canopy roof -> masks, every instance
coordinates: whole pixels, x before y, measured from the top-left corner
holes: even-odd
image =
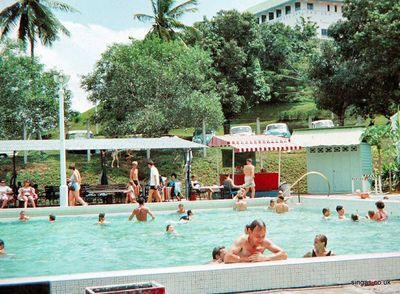
[[[230,147],[234,148],[235,153],[247,152],[262,151],[289,150],[296,150],[301,148],[300,146],[292,143],[289,139],[281,137],[269,135],[249,135],[245,136],[237,135],[225,135],[221,136],[214,136],[208,145],[211,147]]]
[[[137,149],[141,150],[162,149],[189,149],[204,148],[207,146],[175,137],[163,137],[159,138],[130,138],[108,139],[75,139],[65,140],[65,148],[68,150],[85,150],[92,149],[90,150],[113,149]],[[5,141],[0,141],[0,152],[32,150],[46,151],[49,150],[60,150],[60,140],[7,140]]]
[[[303,147],[330,146],[342,146],[359,145],[362,141],[361,137],[364,132],[365,128],[363,127],[339,127],[337,128],[330,128],[310,129],[306,129],[294,130],[293,134],[291,138],[293,142]]]

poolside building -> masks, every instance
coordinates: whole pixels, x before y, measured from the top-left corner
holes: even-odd
[[[365,129],[364,127],[340,127],[336,128],[304,129],[295,130],[291,138],[292,142],[306,148],[307,156],[307,172],[315,171],[321,173],[326,176],[330,184],[330,193],[351,193],[353,190],[358,189],[367,191],[371,189],[371,180],[363,181],[366,175],[370,178],[372,171],[372,167],[371,146],[360,139]],[[308,193],[313,194],[327,194],[329,191],[327,183],[320,176],[310,173],[307,177]]]
[[[318,27],[318,36],[321,38],[328,38],[328,27],[332,24],[343,18],[343,0],[328,0],[324,1],[310,0],[267,0],[246,10],[256,15],[259,24],[268,22],[272,23],[275,22],[281,22],[292,27],[299,23],[302,17],[316,23]]]

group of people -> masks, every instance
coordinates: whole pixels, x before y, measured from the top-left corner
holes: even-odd
[[[24,180],[23,185],[23,186],[18,189],[17,200],[24,203],[24,208],[27,208],[29,203],[32,207],[36,207],[36,201],[38,198],[38,194],[37,196],[36,191],[32,184],[30,180]],[[0,208],[5,208],[8,203],[14,201],[14,193],[12,189],[7,185],[4,179],[0,180],[0,200],[2,204]]]
[[[384,202],[380,200],[375,203],[375,205],[377,209],[376,211],[372,210],[369,210],[367,214],[364,218],[362,218],[357,214],[351,214],[351,217],[350,215],[352,221],[369,220],[380,222],[389,220],[388,219],[389,215],[385,209],[385,204]],[[347,218],[346,216],[344,207],[342,205],[338,205],[336,206],[336,210],[338,217],[338,219],[343,220]],[[322,209],[323,219],[330,219],[331,215],[331,212],[329,208],[324,208]]]

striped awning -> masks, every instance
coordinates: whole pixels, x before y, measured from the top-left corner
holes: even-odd
[[[222,136],[214,136],[208,145],[211,147],[229,147],[233,148],[235,153],[249,152],[262,151],[276,151],[283,150],[281,151],[297,150],[301,148],[300,146],[293,143],[289,139],[281,137],[269,135],[249,135],[245,136],[231,135],[226,135]]]

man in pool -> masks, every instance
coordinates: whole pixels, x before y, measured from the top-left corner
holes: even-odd
[[[265,223],[261,220],[254,220],[250,225],[246,225],[246,234],[243,235],[236,240],[233,245],[230,249],[226,254],[224,258],[225,263],[257,262],[279,260],[283,260],[288,258],[287,253],[282,249],[276,245],[270,240],[266,239],[266,232],[267,232]],[[268,255],[263,254],[266,249],[272,252],[272,254]]]
[[[187,210],[187,215],[185,215],[181,216],[179,222],[182,223],[188,222],[192,220],[193,216],[193,212],[191,210]]]
[[[331,212],[329,208],[323,208],[322,212],[323,214],[323,219],[327,220],[328,219],[330,218]]]
[[[178,210],[176,211],[178,215],[179,214],[186,214],[186,211],[183,204],[179,204],[178,206]]]
[[[26,216],[25,211],[21,211],[19,214],[19,221],[22,222],[26,222],[30,219],[28,218],[30,217]]]
[[[147,214],[148,214],[152,217],[153,221],[155,218],[154,214],[150,211],[150,209],[144,206],[144,200],[141,196],[138,200],[138,202],[139,206],[135,209],[134,209],[129,217],[129,221],[130,221],[135,217],[136,217],[138,221],[147,221]]]
[[[3,240],[0,239],[0,255],[5,255],[6,253],[4,244]]]
[[[289,207],[288,206],[285,202],[284,200],[284,196],[283,195],[279,195],[277,198],[277,204],[275,206],[275,212],[279,214],[285,213],[289,211]]]
[[[54,223],[56,219],[56,216],[54,214],[50,214],[49,217],[49,221],[50,223]]]

